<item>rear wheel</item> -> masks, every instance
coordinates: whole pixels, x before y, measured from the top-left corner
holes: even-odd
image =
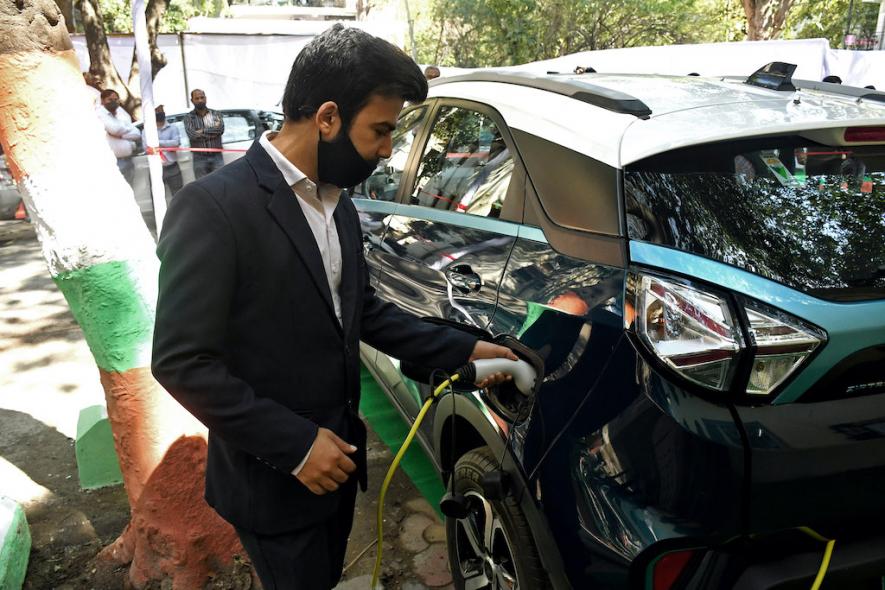
[[[546,588],[548,584],[527,521],[515,500],[511,496],[497,502],[485,498],[480,482],[483,475],[497,469],[497,462],[487,446],[469,452],[459,459],[455,468],[455,490],[466,497],[468,504],[468,516],[463,519],[446,518],[449,557],[455,588],[462,590],[533,590]]]

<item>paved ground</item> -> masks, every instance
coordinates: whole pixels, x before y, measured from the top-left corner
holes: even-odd
[[[61,294],[49,278],[30,226],[23,222],[0,222],[0,492],[24,505],[33,537],[33,549],[24,588],[37,590],[118,589],[122,571],[115,582],[99,582],[90,575],[92,556],[121,532],[130,515],[122,486],[88,492],[79,490],[73,445],[80,408],[104,402],[96,367]],[[388,509],[385,524],[385,588],[409,590],[451,587],[445,552],[444,530],[435,512],[403,473],[396,476],[387,498]],[[369,440],[370,490],[359,498],[347,561],[350,565],[339,588],[348,590],[367,589],[376,551],[370,546],[375,536],[375,499],[391,456],[386,446],[371,431]]]

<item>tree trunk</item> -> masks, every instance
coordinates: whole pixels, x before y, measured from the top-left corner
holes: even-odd
[[[742,0],[743,7],[747,21],[747,40],[769,40],[779,38],[782,34],[787,14],[796,0]]]
[[[75,0],[75,6],[79,11],[83,22],[90,61],[90,73],[96,76],[102,89],[114,89],[119,94],[122,106],[135,120],[140,119],[138,111],[140,104],[140,92],[132,92],[122,79],[113,63],[101,14],[99,5],[97,0]]]
[[[157,43],[159,25],[168,5],[167,0],[148,0],[145,10],[146,22],[148,33],[148,38],[150,47],[152,71],[152,79],[154,79],[159,71],[167,64],[167,60],[165,56],[159,49]],[[128,88],[141,88],[140,83],[140,74],[136,51],[133,47],[133,52],[128,83]]]
[[[235,565],[234,555],[243,553],[234,531],[205,504],[203,497],[206,446],[204,429],[155,383],[149,370],[158,262],[153,253],[154,244],[142,220],[131,190],[118,171],[79,70],[78,62],[56,5],[45,0],[0,0],[0,129],[0,142],[34,224],[50,272],[82,329],[97,364],[132,515],[126,531],[100,555],[106,564],[129,564],[129,583],[136,589],[170,578],[174,589],[202,589],[211,575]]]
[[[66,29],[69,33],[74,33],[73,4],[72,0],[56,0],[56,3],[61,13],[64,18]]]

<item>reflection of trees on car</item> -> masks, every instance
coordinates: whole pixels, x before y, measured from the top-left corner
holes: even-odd
[[[392,137],[392,148],[390,157],[381,161],[366,181],[353,189],[353,196],[388,201],[393,200],[396,196],[412,145],[416,136],[416,127],[422,122],[427,111],[427,107],[420,107],[407,113],[401,117]]]
[[[499,151],[492,152],[494,146],[504,149],[500,134],[493,122],[480,113],[455,107],[443,108],[434,126],[434,131],[425,150],[418,176],[416,192],[412,202],[434,208],[455,209],[481,170]]]
[[[808,147],[803,176],[779,178],[771,171],[757,166],[754,177],[717,170],[695,171],[699,162],[687,154],[685,170],[655,169],[653,164],[624,175],[628,212],[635,220],[629,224],[632,238],[661,239],[679,248],[707,255],[783,282],[798,284],[807,289],[825,289],[842,286],[880,288],[885,286],[879,267],[885,263],[885,156],[881,150],[852,153]],[[795,164],[782,149],[779,155],[788,171],[795,172]],[[746,160],[755,164],[758,160],[749,154]]]

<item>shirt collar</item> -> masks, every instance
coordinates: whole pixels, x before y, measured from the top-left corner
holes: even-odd
[[[271,131],[265,131],[260,137],[259,142],[274,162],[277,167],[282,174],[287,184],[292,188],[301,181],[307,179],[306,175],[286,158],[270,141]]]
[[[318,197],[327,202],[334,207],[339,199],[340,189],[328,183],[321,183],[315,184],[299,169],[286,158],[271,142],[271,138],[276,132],[266,131],[259,137],[259,143],[265,150],[274,162],[289,186],[294,188],[298,186],[300,188],[309,186],[318,189],[319,193]]]

